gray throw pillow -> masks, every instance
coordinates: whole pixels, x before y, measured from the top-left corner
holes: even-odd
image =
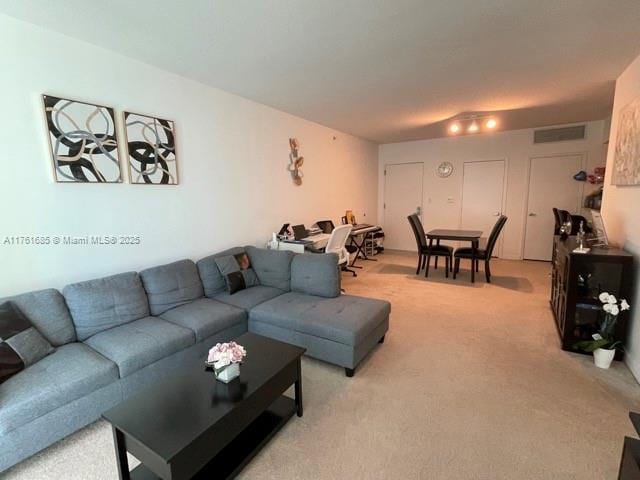
[[[55,350],[51,345],[12,302],[5,302],[0,305],[0,384],[27,367],[35,363]]]
[[[244,286],[248,288],[259,285],[259,281],[255,272],[251,266],[249,258],[247,254],[243,252],[235,255],[222,256],[215,259],[216,264],[227,286],[227,291],[231,294],[239,290],[235,281],[237,275],[229,275],[239,272],[241,273],[244,281]]]

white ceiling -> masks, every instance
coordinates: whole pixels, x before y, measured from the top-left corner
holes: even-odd
[[[0,0],[0,12],[73,36],[290,113],[380,143],[444,136],[446,119],[465,112],[498,111],[502,129],[512,129],[599,119],[610,114],[615,79],[640,51],[640,0],[134,0]]]

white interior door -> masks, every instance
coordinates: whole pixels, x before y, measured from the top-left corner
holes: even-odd
[[[384,217],[385,247],[391,249],[417,251],[415,238],[407,218],[411,214],[418,212],[421,217],[422,209],[423,187],[423,163],[408,163],[406,164],[392,164],[385,166],[384,207]]]
[[[555,223],[552,208],[562,209],[574,213],[579,211],[583,188],[583,184],[573,179],[574,175],[583,169],[583,156],[579,154],[569,155],[530,158],[530,171],[524,254],[524,259],[550,261],[552,257],[552,248],[554,227]]]
[[[482,236],[486,238],[490,233],[499,216],[502,214],[503,204],[505,169],[505,161],[501,160],[490,161],[465,162],[463,168],[463,181],[462,204],[460,229],[479,230],[483,232]],[[500,256],[501,250],[501,238],[494,248],[494,255]]]

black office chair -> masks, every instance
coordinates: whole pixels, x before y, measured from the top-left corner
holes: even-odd
[[[455,266],[453,270],[453,278],[455,279],[459,269],[461,258],[470,259],[472,262],[471,268],[475,268],[477,272],[478,270],[479,259],[485,261],[484,269],[487,283],[490,283],[491,279],[490,262],[497,240],[508,218],[502,214],[499,218],[492,229],[487,241],[486,247],[484,249],[476,248],[476,255],[473,259],[473,249],[470,247],[457,248],[454,255],[455,259]]]
[[[421,221],[417,214],[413,214],[407,217],[415,237],[418,251],[418,264],[416,274],[419,274],[421,269],[426,268],[425,277],[428,277],[430,259],[432,256],[437,258],[441,256],[445,256],[445,274],[448,279],[449,270],[452,268],[452,262],[453,248],[446,245],[433,245],[429,247]]]
[[[554,208],[554,215],[557,213],[558,216],[556,221],[560,223],[560,226],[567,225],[565,228],[567,235],[577,235],[580,228],[580,225],[582,222],[585,233],[591,233],[592,229],[589,225],[588,221],[584,216],[571,214],[569,211],[557,209]],[[561,234],[559,226],[556,234]],[[566,228],[570,226],[570,228]]]

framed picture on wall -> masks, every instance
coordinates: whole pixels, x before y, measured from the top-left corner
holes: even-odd
[[[124,112],[125,127],[130,180],[132,184],[151,184],[178,185],[178,173],[175,140],[175,129],[173,121],[131,112]]]
[[[640,97],[637,97],[619,112],[612,177],[612,183],[615,185],[640,185]]]
[[[66,99],[48,95],[42,95],[55,179],[59,183],[122,183],[122,178],[118,153],[118,142],[113,108],[95,104]]]

